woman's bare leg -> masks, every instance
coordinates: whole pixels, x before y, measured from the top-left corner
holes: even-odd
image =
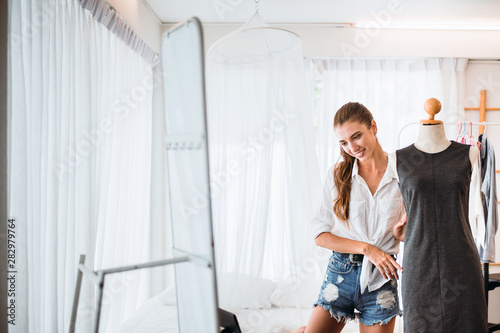
[[[396,317],[394,317],[385,325],[376,324],[371,326],[367,326],[363,324],[360,323],[360,333],[393,333],[394,331]]]
[[[292,333],[340,333],[345,325],[345,322],[339,322],[335,319],[331,317],[330,313],[321,306],[316,306],[313,310],[311,316],[307,325],[307,327],[300,327],[299,329],[289,332]]]

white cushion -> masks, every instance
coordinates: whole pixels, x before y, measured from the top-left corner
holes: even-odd
[[[276,283],[271,281],[254,276],[244,274],[232,273],[223,273],[217,275],[217,284],[219,300],[219,306],[226,310],[242,309],[261,308],[269,308],[272,306],[270,298],[276,287]]]
[[[271,296],[271,301],[273,305],[280,307],[310,308],[311,308],[318,297],[322,283],[322,278],[310,277],[308,278],[292,282],[279,284]]]

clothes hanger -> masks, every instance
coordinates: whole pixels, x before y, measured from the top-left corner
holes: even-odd
[[[460,122],[456,125],[460,127],[459,128],[457,139],[455,141],[463,144],[467,144],[466,129],[466,123],[464,122]]]
[[[472,130],[472,122],[469,122],[469,130],[468,135],[472,146],[476,147],[480,150],[479,145],[478,139],[477,141],[473,135]]]

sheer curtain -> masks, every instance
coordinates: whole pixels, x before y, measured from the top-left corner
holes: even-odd
[[[10,82],[11,88],[9,122],[9,215],[16,220],[16,261],[17,279],[15,300],[17,308],[15,326],[10,326],[10,332],[62,332],[68,330],[79,256],[86,253],[86,264],[93,270],[147,261],[150,257],[148,244],[150,204],[151,136],[151,119],[153,80],[151,65],[100,24],[74,0],[60,0],[49,3],[32,0],[11,0],[10,5]],[[147,297],[149,277],[146,270],[115,275],[106,279],[102,331],[111,331]],[[77,327],[80,332],[89,332],[93,304],[93,289],[88,281],[84,280]]]
[[[405,127],[409,122],[417,122],[428,117],[423,107],[424,102],[431,97],[439,99],[442,104],[442,110],[435,118],[453,123],[463,118],[464,78],[467,59],[446,58],[394,59],[316,59],[312,58],[307,60],[310,75],[315,87],[316,104],[313,114],[316,136],[316,143],[322,179],[331,164],[338,159],[339,147],[332,128],[334,114],[342,105],[350,101],[362,103],[372,112],[379,128],[377,136],[384,150],[390,152],[410,144],[416,139],[417,125]],[[455,137],[456,129],[452,124],[446,131],[450,139]]]
[[[224,308],[266,307],[271,306],[271,300],[283,304],[282,296],[293,293],[287,287],[301,276],[305,278],[317,273],[319,269],[314,261],[314,243],[307,237],[309,216],[314,207],[318,192],[313,190],[321,184],[317,175],[317,164],[315,155],[313,125],[307,111],[311,109],[312,101],[308,93],[301,49],[300,39],[295,35],[284,30],[260,26],[235,32],[212,46],[207,55],[207,77],[208,123],[214,234],[220,305]],[[281,288],[282,294],[275,293],[277,287]]]

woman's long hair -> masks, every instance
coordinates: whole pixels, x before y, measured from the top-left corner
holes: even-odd
[[[337,217],[348,225],[352,172],[355,158],[346,153],[342,147],[340,147],[341,155],[343,157],[343,161],[339,162],[333,171],[334,183],[338,191],[338,195],[336,199],[334,199],[333,211]],[[335,114],[333,126],[335,128],[342,125],[346,122],[356,122],[362,124],[364,124],[371,129],[373,117],[370,111],[362,104],[355,102],[349,102],[341,107]]]

